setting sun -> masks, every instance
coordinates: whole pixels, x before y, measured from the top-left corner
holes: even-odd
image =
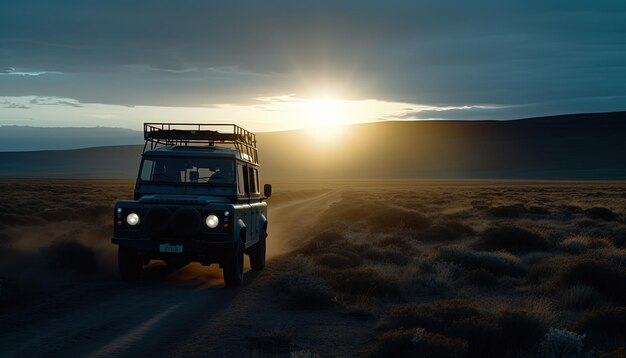
[[[308,126],[308,130],[317,141],[330,142],[340,137],[344,133],[344,128],[341,124],[346,118],[346,108],[345,101],[328,98],[322,98],[318,99],[308,99],[305,106],[307,112]]]

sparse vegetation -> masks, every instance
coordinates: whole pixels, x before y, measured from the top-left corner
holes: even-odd
[[[312,233],[297,238],[282,257],[274,258],[258,280],[268,286],[267,306],[297,315],[303,326],[321,314],[332,315],[346,324],[376,325],[373,339],[353,352],[370,356],[485,357],[512,356],[574,357],[602,356],[617,357],[625,352],[626,259],[625,186],[619,183],[497,184],[394,183],[388,187],[370,183],[341,187],[336,202],[319,211],[319,220]],[[110,259],[114,249],[109,243],[111,207],[114,198],[128,196],[131,183],[5,181],[0,206],[0,312],[37,298],[50,288],[41,281],[56,279],[96,279],[108,271],[114,261]],[[317,356],[317,347],[295,345],[291,327],[245,338],[251,352],[259,356]],[[302,200],[328,190],[319,188],[282,190],[277,185],[272,201]],[[269,237],[268,246],[284,244],[278,238]]]

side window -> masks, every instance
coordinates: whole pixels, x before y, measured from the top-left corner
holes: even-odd
[[[255,168],[254,171],[254,180],[256,189],[255,193],[260,193],[259,178],[258,173],[258,169]]]
[[[247,191],[247,180],[246,173],[242,164],[237,164],[237,173],[238,195],[246,195]]]
[[[140,177],[143,180],[148,180],[152,179],[152,175],[154,166],[154,161],[150,160],[144,160]]]
[[[248,176],[250,184],[250,192],[253,193],[259,193],[258,188],[256,173],[256,169],[251,167],[249,167],[249,176]]]

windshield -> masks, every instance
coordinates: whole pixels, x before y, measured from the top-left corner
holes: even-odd
[[[213,158],[179,157],[144,157],[142,169],[140,175],[140,180],[148,182],[184,183],[197,184],[207,183],[212,184],[226,184],[231,185],[234,181],[234,164],[232,160]]]

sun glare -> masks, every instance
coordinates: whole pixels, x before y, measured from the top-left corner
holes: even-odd
[[[345,101],[326,97],[311,99],[306,100],[306,106],[309,128],[308,130],[317,141],[329,142],[336,140],[343,134],[344,130],[343,124],[345,124],[346,119]]]

